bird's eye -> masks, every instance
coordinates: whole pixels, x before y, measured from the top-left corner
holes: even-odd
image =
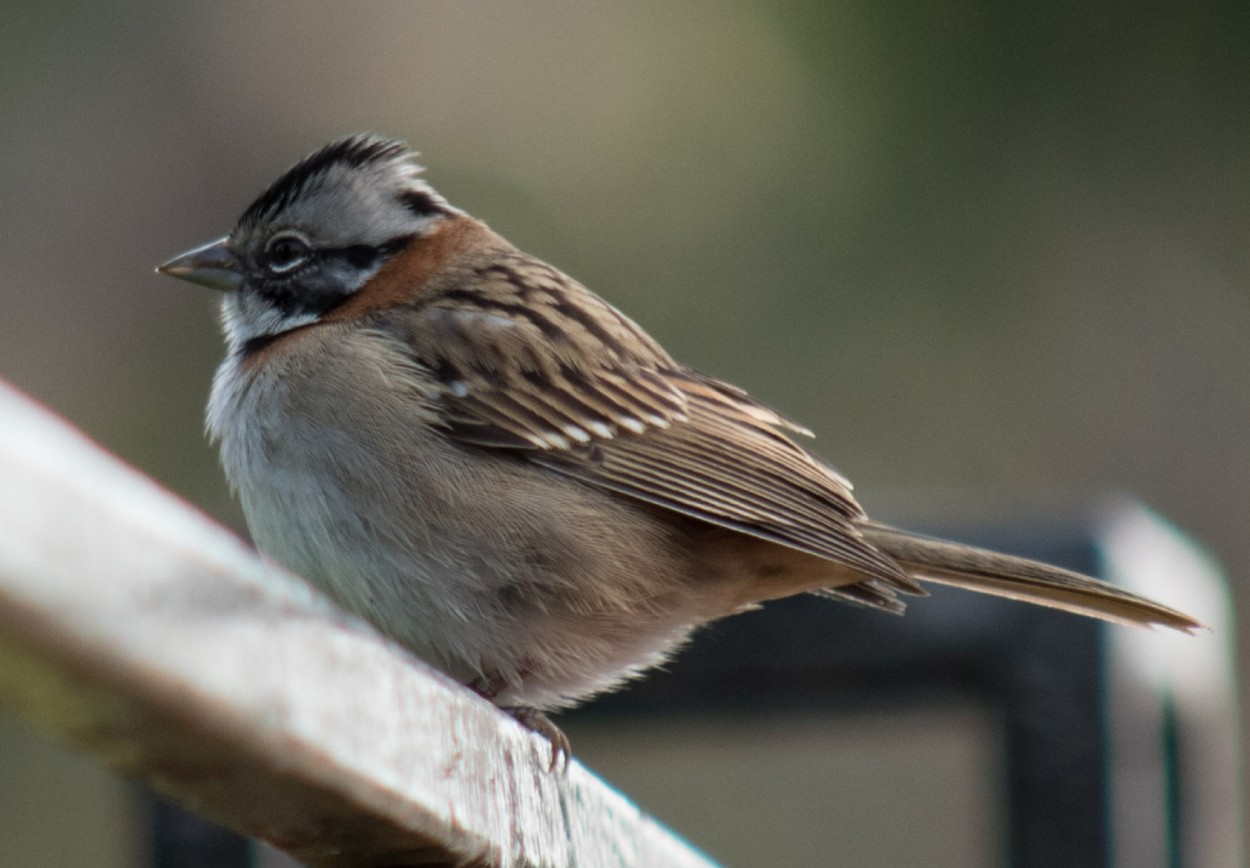
[[[311,251],[307,243],[298,237],[290,235],[280,235],[273,238],[268,244],[266,250],[266,256],[269,269],[277,274],[287,272],[302,264],[310,257]]]

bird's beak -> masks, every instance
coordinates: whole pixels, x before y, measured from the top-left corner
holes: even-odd
[[[222,238],[179,255],[155,269],[160,273],[224,292],[231,292],[239,288],[243,279],[240,261],[227,245],[227,238]]]

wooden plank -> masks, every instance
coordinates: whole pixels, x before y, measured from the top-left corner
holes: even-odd
[[[710,862],[573,761],[566,776],[548,772],[549,746],[480,699],[334,610],[298,579],[262,561],[244,542],[102,450],[53,415],[0,381],[0,706],[37,729],[87,751],[118,772],[133,776],[231,828],[272,842],[310,865],[709,866]]]

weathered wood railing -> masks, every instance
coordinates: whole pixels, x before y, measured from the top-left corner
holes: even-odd
[[[237,831],[268,840],[310,865],[706,866],[710,863],[573,761],[566,776],[548,772],[548,746],[485,703],[328,607],[297,579],[265,563],[239,539],[103,451],[54,416],[0,381],[0,708]]]

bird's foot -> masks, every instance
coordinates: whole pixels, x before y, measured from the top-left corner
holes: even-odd
[[[532,707],[519,706],[501,708],[523,726],[547,740],[551,747],[549,770],[553,772],[559,768],[566,773],[571,755],[571,744],[565,733],[542,712]]]

